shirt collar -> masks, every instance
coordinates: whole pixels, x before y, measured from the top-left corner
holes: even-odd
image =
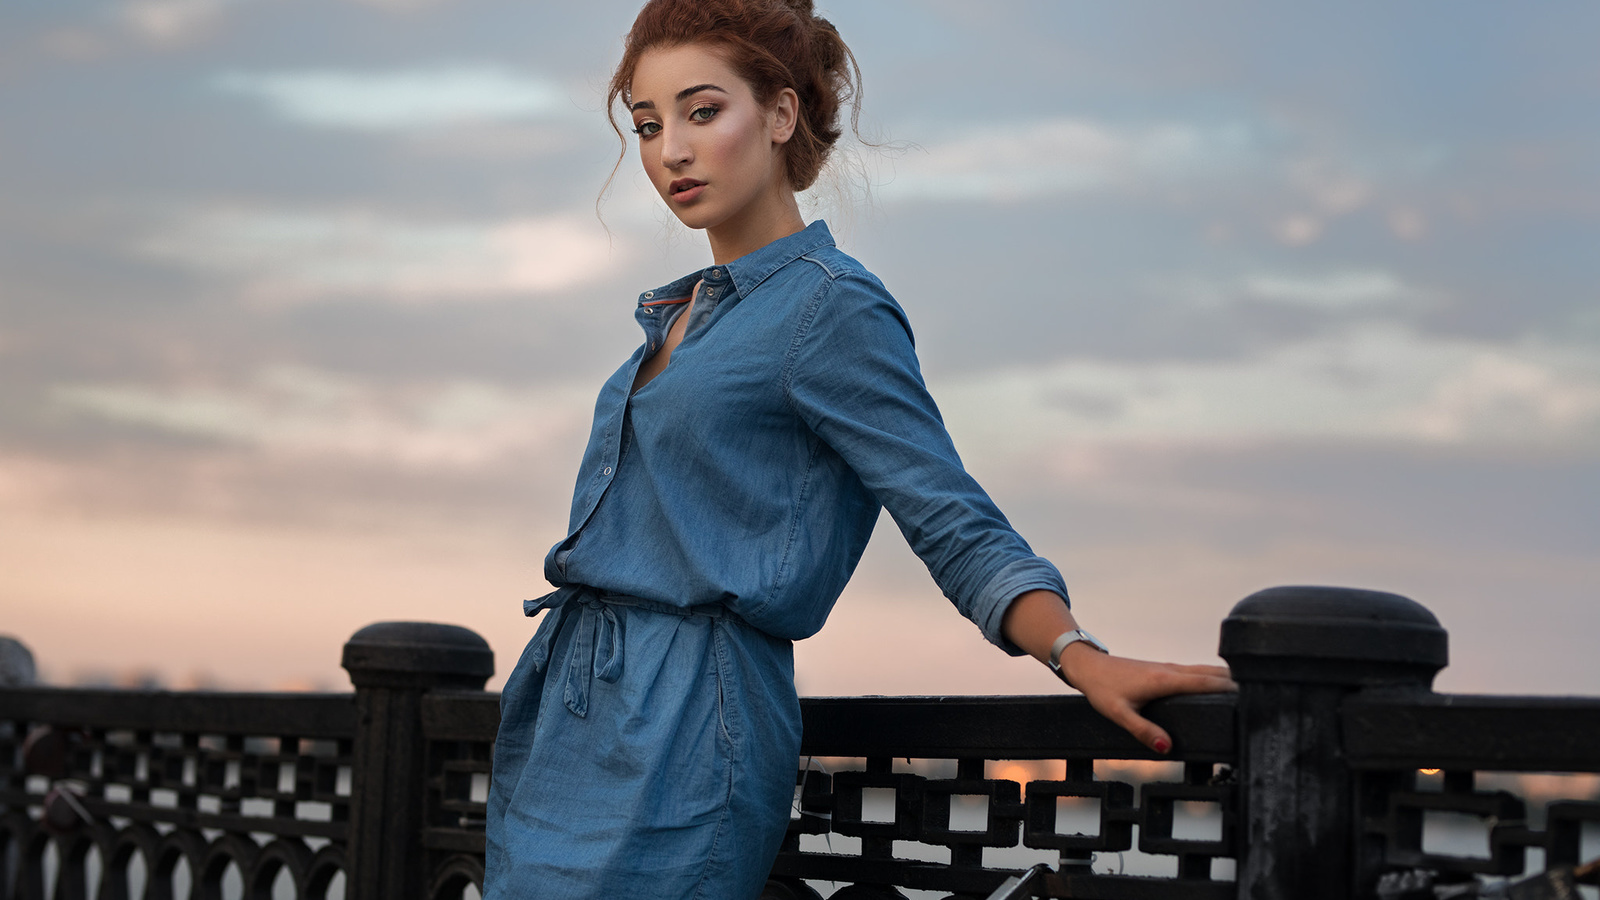
[[[697,282],[704,280],[709,284],[730,279],[739,297],[744,297],[775,272],[797,259],[820,248],[834,246],[834,241],[826,223],[818,219],[802,230],[774,241],[761,248],[722,266],[713,265],[687,275],[639,296],[639,306],[671,299],[687,298]]]
[[[741,297],[745,296],[775,272],[797,259],[820,248],[834,246],[834,241],[826,223],[819,219],[800,231],[775,241],[724,266],[737,292]]]

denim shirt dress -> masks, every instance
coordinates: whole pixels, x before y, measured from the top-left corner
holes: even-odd
[[[640,295],[635,314],[646,340],[602,388],[576,485],[567,535],[546,557],[545,575],[558,590],[524,606],[529,615],[548,610],[503,691],[489,802],[485,900],[642,897],[739,900],[758,896],[788,822],[801,736],[790,643],[818,632],[860,558],[881,508],[886,508],[945,595],[990,641],[1017,655],[999,627],[1010,600],[1040,587],[1067,596],[1059,571],[1032,551],[963,467],[923,382],[904,312],[877,279],[837,247],[821,221],[724,266],[712,266]],[[698,283],[702,286],[670,366],[630,395],[639,364],[657,351]]]

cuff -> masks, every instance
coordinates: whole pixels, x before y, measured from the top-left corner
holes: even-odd
[[[1064,580],[1055,566],[1044,558],[1036,556],[1015,561],[1001,569],[983,589],[969,616],[978,626],[988,640],[1012,656],[1023,656],[1026,652],[1005,638],[1002,629],[1003,618],[1011,603],[1020,595],[1031,590],[1042,589],[1057,593],[1071,606]]]

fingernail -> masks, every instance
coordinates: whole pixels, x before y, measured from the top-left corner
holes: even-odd
[[[1156,752],[1165,755],[1171,750],[1171,744],[1166,738],[1160,738],[1155,741],[1153,746]]]

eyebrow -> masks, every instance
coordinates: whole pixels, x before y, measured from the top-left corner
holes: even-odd
[[[727,94],[726,90],[714,84],[706,83],[685,88],[677,93],[675,99],[679,102],[699,92],[709,90]],[[645,110],[652,110],[656,108],[653,101],[645,100],[633,104],[629,107],[630,111]]]

